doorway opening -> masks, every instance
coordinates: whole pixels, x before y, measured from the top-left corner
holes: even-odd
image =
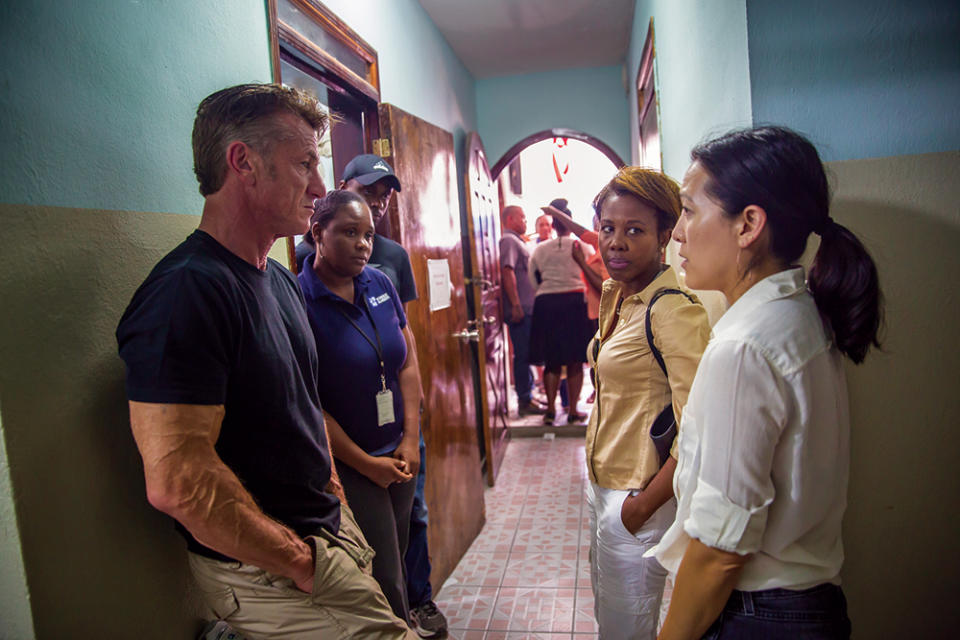
[[[582,133],[565,130],[549,130],[528,138],[515,145],[495,166],[493,171],[498,187],[501,210],[508,205],[520,205],[526,213],[528,247],[532,255],[537,244],[557,236],[541,219],[541,208],[557,198],[565,198],[573,220],[587,230],[595,230],[593,200],[600,190],[624,164],[617,154],[605,144]],[[582,436],[585,428],[581,422],[566,424],[569,414],[590,414],[593,389],[589,376],[585,372],[583,386],[578,398],[572,398],[560,390],[555,425],[545,425],[541,415],[518,416],[515,390],[512,379],[508,387],[510,414],[509,425],[514,436],[550,434]],[[542,370],[538,368],[535,378],[534,398],[545,398]],[[593,253],[588,242],[580,241],[586,252]],[[584,287],[591,286],[584,280]]]

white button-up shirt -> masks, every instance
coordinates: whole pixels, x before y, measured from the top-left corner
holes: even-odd
[[[753,555],[744,568],[736,588],[749,591],[774,588],[802,589],[826,582],[838,583],[843,557],[841,522],[846,503],[849,462],[849,418],[847,392],[841,356],[831,343],[810,293],[806,289],[802,267],[777,273],[752,286],[717,322],[696,374],[682,418],[679,440],[679,460],[673,483],[679,506],[675,522],[651,552],[668,569],[676,573],[691,537],[721,550]]]

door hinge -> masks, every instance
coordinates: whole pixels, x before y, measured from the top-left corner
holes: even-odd
[[[372,140],[373,153],[384,158],[391,156],[391,147],[389,139],[382,138]]]

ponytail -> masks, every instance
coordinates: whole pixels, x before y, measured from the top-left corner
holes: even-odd
[[[834,334],[834,342],[839,350],[857,364],[862,363],[871,346],[880,347],[878,336],[882,319],[882,295],[875,263],[861,242],[851,231],[828,218],[821,232],[821,243],[808,276],[808,285],[819,311],[829,322]]]
[[[727,215],[733,217],[751,204],[765,209],[771,237],[770,252],[784,264],[794,264],[803,253],[809,233],[821,235],[821,243],[808,277],[808,285],[820,313],[830,324],[837,348],[855,363],[862,363],[870,346],[879,346],[878,334],[882,318],[882,298],[875,264],[863,245],[851,231],[833,221],[829,215],[829,188],[821,160],[814,146],[800,134],[783,127],[760,127],[735,131],[696,146],[691,153],[691,159],[700,163],[711,176],[707,193],[720,204]]]

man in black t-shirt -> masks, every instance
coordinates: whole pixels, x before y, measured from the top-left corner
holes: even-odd
[[[121,356],[126,364],[131,426],[144,463],[147,497],[153,506],[175,518],[188,544],[190,567],[212,614],[252,637],[296,638],[315,637],[413,638],[417,637],[394,615],[370,572],[371,553],[346,503],[331,458],[317,391],[317,352],[297,282],[289,272],[266,255],[277,238],[304,232],[316,200],[326,193],[319,171],[318,141],[329,122],[314,98],[293,88],[253,84],[228,88],[208,96],[199,106],[193,132],[195,169],[205,201],[199,229],[161,260],[135,294],[116,331]]]

